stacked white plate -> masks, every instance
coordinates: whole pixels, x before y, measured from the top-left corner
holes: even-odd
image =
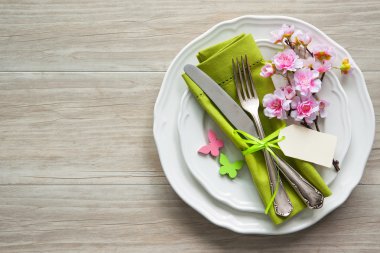
[[[362,73],[350,56],[344,49],[315,27],[300,20],[288,17],[266,16],[244,16],[233,20],[220,23],[187,45],[174,59],[165,76],[154,110],[154,135],[163,169],[171,185],[181,198],[213,223],[240,233],[265,234],[281,234],[294,232],[312,225],[343,203],[360,180],[373,143],[375,131],[374,111],[367,91]],[[354,70],[347,77],[331,72],[325,77],[320,97],[329,101],[328,116],[322,123],[323,131],[338,136],[338,143],[335,157],[340,160],[342,170],[337,174],[333,168],[318,168],[320,173],[333,192],[332,196],[325,199],[324,208],[317,210],[305,210],[282,225],[276,226],[264,213],[264,208],[247,169],[242,169],[236,179],[232,181],[218,174],[219,165],[217,161],[208,157],[202,157],[197,154],[198,148],[206,143],[208,129],[213,129],[225,142],[224,152],[233,160],[242,159],[239,152],[205,113],[188,91],[181,75],[186,64],[197,64],[196,53],[202,49],[242,33],[252,33],[265,58],[269,59],[276,53],[276,46],[268,42],[270,31],[278,29],[283,23],[294,24],[297,28],[308,32],[312,35],[314,43],[326,44],[334,48],[338,59],[349,58]],[[279,85],[279,81],[275,79],[275,84]]]

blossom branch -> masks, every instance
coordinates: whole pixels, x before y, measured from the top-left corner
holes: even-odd
[[[320,132],[319,124],[318,123],[318,117],[319,119],[318,115],[314,121],[315,126],[317,131]]]
[[[305,46],[305,50],[309,53],[311,57],[314,57],[313,53],[309,50],[307,46]]]
[[[332,163],[334,167],[337,172],[340,171],[339,161],[334,159],[333,158],[333,162]]]
[[[275,90],[273,94],[266,94],[263,99],[264,113],[267,117],[272,118],[285,119],[290,117],[304,126],[312,130],[313,123],[316,130],[320,132],[320,128],[318,122],[320,118],[325,118],[327,115],[325,108],[330,104],[326,101],[318,98],[317,94],[321,89],[321,85],[326,72],[334,68],[339,69],[342,74],[347,74],[351,71],[351,66],[348,58],[343,59],[340,68],[332,66],[335,53],[333,49],[326,45],[315,44],[311,49],[308,47],[312,40],[310,35],[300,30],[295,30],[293,25],[283,24],[279,30],[271,32],[273,44],[283,44],[283,50],[279,52],[273,57],[272,61],[265,64],[261,70],[260,75],[263,77],[270,77],[277,73],[287,79],[287,85]],[[338,161],[334,159],[332,163],[337,172],[340,170]]]
[[[286,78],[288,82],[289,86],[291,83],[291,81],[289,76],[289,72],[286,73]]]
[[[320,79],[321,81],[322,82],[325,76],[325,73],[327,72],[323,72]]]

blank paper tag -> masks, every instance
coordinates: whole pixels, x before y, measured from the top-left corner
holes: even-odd
[[[332,162],[337,142],[337,137],[333,135],[329,134],[323,133],[300,126],[294,125],[290,125],[280,131],[279,138],[285,136],[284,140],[278,143],[280,147],[285,155],[291,157],[321,165],[327,167],[331,167]]]

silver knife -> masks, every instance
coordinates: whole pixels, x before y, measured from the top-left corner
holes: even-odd
[[[242,130],[256,137],[258,136],[254,125],[252,121],[239,105],[211,78],[196,66],[188,64],[184,68],[185,73],[198,85],[215,104],[218,108],[236,129]],[[280,157],[279,161],[280,165],[278,167],[294,189],[309,208],[316,209],[321,208],[323,205],[324,197],[316,188],[305,179],[293,168],[282,159]]]

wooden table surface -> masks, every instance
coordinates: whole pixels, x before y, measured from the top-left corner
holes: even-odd
[[[379,0],[345,1],[232,1],[192,1],[70,0],[60,1],[0,0],[0,248],[0,252],[251,252],[378,252],[380,248],[380,140],[379,136],[380,92],[380,48],[380,4]],[[318,27],[349,51],[364,73],[377,118],[377,136],[362,179],[347,201],[339,208],[314,226],[298,233],[281,236],[264,236],[240,235],[214,225],[183,202],[171,188],[163,173],[152,136],[153,108],[164,74],[175,55],[190,41],[217,23],[246,14],[287,15],[302,19]]]

